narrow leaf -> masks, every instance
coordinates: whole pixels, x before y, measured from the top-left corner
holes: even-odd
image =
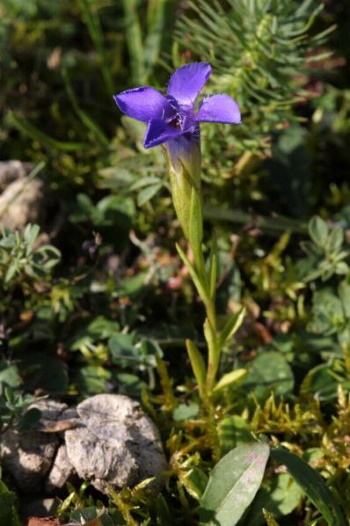
[[[161,50],[162,39],[164,35],[166,16],[165,17],[168,0],[156,0],[154,1],[150,1],[148,5],[148,25],[147,36],[144,43],[144,57],[145,62],[146,78],[149,76],[159,57]]]
[[[27,256],[30,252],[40,232],[40,228],[38,225],[29,223],[26,227],[24,231],[24,238],[27,244],[27,248],[26,252]]]
[[[22,133],[28,136],[32,139],[36,139],[37,140],[44,145],[54,150],[65,151],[88,151],[89,145],[85,143],[65,142],[57,140],[46,134],[37,128],[25,119],[20,117],[9,111],[7,115],[8,122],[15,127]]]
[[[140,9],[138,0],[123,0],[124,17],[125,23],[127,42],[130,59],[130,64],[133,80],[136,84],[144,84],[146,80],[145,71],[145,60],[141,25],[138,11]]]
[[[221,332],[220,339],[221,345],[224,345],[235,333],[241,325],[246,311],[245,307],[241,307],[237,313],[230,317]]]
[[[173,519],[174,519],[173,515],[170,509],[169,508],[167,501],[165,499],[162,494],[159,494],[156,500],[157,514],[160,526],[172,526],[174,523]]]
[[[215,237],[212,242],[211,252],[210,257],[210,269],[209,273],[210,279],[210,298],[213,299],[215,298],[216,286],[217,274],[218,264],[217,245]]]
[[[176,244],[176,247],[179,254],[182,260],[189,272],[199,294],[204,302],[207,296],[205,288],[205,285],[203,285],[196,271],[188,259],[184,252],[178,244]]]
[[[130,190],[134,191],[144,187],[153,185],[158,184],[162,184],[162,180],[159,177],[155,176],[146,176],[148,177],[143,177],[131,185]]]
[[[186,344],[187,351],[190,359],[192,368],[199,387],[200,392],[202,393],[204,387],[206,375],[206,369],[204,360],[202,355],[195,345],[191,340],[187,339]]]
[[[226,374],[219,380],[214,389],[214,393],[234,383],[236,383],[243,379],[246,375],[248,371],[245,369],[238,369],[230,372]]]
[[[329,526],[344,526],[346,523],[341,509],[333,494],[317,471],[312,468],[304,461],[294,454],[282,448],[276,448],[271,451],[271,457],[277,462],[286,466],[289,472],[295,480],[301,487],[327,522]]]
[[[267,510],[263,509],[263,514],[267,524],[267,526],[279,526],[275,519],[273,517],[271,513]]]
[[[208,318],[206,318],[205,323],[204,321],[203,327],[205,338],[208,345],[209,353],[214,351],[218,348],[217,344],[216,333],[211,324]],[[209,356],[209,363],[211,362],[215,362],[217,358],[213,356]]]
[[[12,265],[9,266],[7,270],[5,275],[4,282],[7,286],[9,283],[14,277],[18,271],[18,266],[16,261],[14,261]]]
[[[108,61],[106,55],[104,41],[104,35],[99,17],[97,12],[92,10],[92,3],[87,0],[78,0],[78,4],[82,12],[83,18],[95,47],[98,54],[101,71],[107,91],[111,96],[114,92],[114,83]]]
[[[92,119],[87,112],[86,112],[80,107],[73,89],[69,76],[68,71],[66,67],[62,67],[61,70],[62,77],[68,97],[75,112],[85,126],[100,143],[102,145],[105,147],[109,147],[109,140],[106,136],[103,131],[97,123],[97,122]]]

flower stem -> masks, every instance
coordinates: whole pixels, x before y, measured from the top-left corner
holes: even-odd
[[[201,296],[206,312],[206,320],[204,326],[204,333],[208,348],[208,359],[206,383],[206,388],[207,396],[211,398],[213,389],[215,385],[216,377],[219,365],[221,353],[221,346],[217,326],[215,300],[215,295],[210,294],[210,277],[205,267],[204,257],[202,247],[191,247],[194,253],[195,267],[199,278],[202,283],[205,296]]]
[[[190,262],[179,246],[177,247],[180,255],[188,269],[205,307],[206,313],[206,319],[204,325],[204,333],[208,348],[208,357],[205,381],[199,385],[200,393],[204,393],[211,400],[216,378],[221,354],[222,342],[218,332],[215,308],[215,283],[216,267],[214,268],[211,260],[208,272],[206,265],[202,247],[203,231],[203,215],[201,189],[200,144],[197,137],[189,137],[184,136],[175,140],[168,141],[164,147],[164,151],[168,167],[173,204],[182,229],[192,251],[194,259],[194,265]],[[190,343],[192,358],[196,363],[192,363],[193,371],[198,370],[197,354]]]

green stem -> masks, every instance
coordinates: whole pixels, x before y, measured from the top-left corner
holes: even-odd
[[[216,322],[213,327],[212,324],[209,320],[214,310],[214,306],[211,305],[206,306],[207,318],[211,326],[212,336],[210,339],[207,336],[206,338],[208,346],[208,358],[207,373],[206,386],[209,398],[212,396],[212,392],[215,386],[216,378],[221,356],[221,348],[219,342],[219,336],[216,329]],[[213,321],[216,321],[215,317]]]
[[[221,457],[220,444],[217,428],[217,424],[215,416],[215,407],[212,398],[205,394],[202,399],[203,407],[206,417],[208,434],[209,446],[212,449],[213,459],[215,463],[219,461]]]
[[[206,292],[206,296],[202,298],[205,307],[207,320],[205,324],[204,331],[208,347],[208,359],[206,385],[207,393],[210,399],[215,385],[216,377],[219,365],[221,353],[221,348],[217,326],[215,302],[215,293],[212,297],[210,290],[210,277],[207,272],[205,266],[203,253],[201,247],[192,247],[194,255],[196,270],[203,284],[203,288]]]
[[[205,263],[202,246],[203,232],[203,214],[201,192],[200,165],[200,146],[198,140],[193,137],[192,142],[187,137],[168,142],[164,148],[168,166],[173,204],[182,229],[192,251],[194,259],[194,265],[190,262],[179,246],[177,247],[179,254],[187,267],[206,309],[206,319],[204,325],[204,331],[208,349],[208,360],[205,378],[205,386],[200,385],[201,393],[205,389],[207,397],[211,398],[215,383],[220,359],[222,343],[218,332],[215,308],[215,293],[216,265],[211,255],[208,273]],[[190,357],[197,363],[192,363],[194,372],[198,367],[196,351],[191,347]]]

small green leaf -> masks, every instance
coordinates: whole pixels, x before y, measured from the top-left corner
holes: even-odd
[[[99,339],[106,339],[114,335],[115,333],[119,333],[119,329],[120,327],[118,322],[109,319],[101,315],[95,318],[91,321],[87,327],[86,331],[92,338]]]
[[[327,251],[329,251],[329,253],[334,253],[338,252],[341,248],[344,240],[344,233],[343,229],[339,226],[330,231],[326,244]]]
[[[22,384],[22,380],[19,373],[17,366],[13,365],[8,365],[3,359],[0,363],[0,393],[6,385],[13,388],[17,388]],[[13,390],[5,388],[5,393],[12,397],[13,395]]]
[[[14,277],[18,271],[18,265],[16,261],[15,261],[8,267],[4,280],[5,284],[8,284]]]
[[[301,247],[308,256],[315,257],[320,257],[323,253],[322,249],[314,244],[312,241],[302,241],[300,244]]]
[[[208,484],[201,500],[200,513],[201,524],[211,526],[219,525],[222,526],[235,526],[238,522],[253,500],[261,484],[270,451],[267,444],[259,443],[252,443],[252,444],[240,446],[231,451],[219,461],[212,471],[210,475]]]
[[[120,296],[126,296],[134,300],[145,288],[146,284],[146,279],[148,275],[148,272],[140,272],[133,276],[128,277],[122,280],[119,284],[118,292]]]
[[[243,526],[262,526],[266,524],[263,517],[263,510],[270,512],[277,518],[284,517],[288,515],[299,506],[303,496],[303,492],[299,485],[297,484],[289,473],[280,473],[265,482],[262,487],[258,492],[250,509],[247,516],[244,517],[245,521]]]
[[[345,262],[341,261],[335,265],[335,273],[338,275],[344,275],[348,274],[349,270],[349,265]]]
[[[110,195],[101,199],[94,208],[95,213],[98,212],[96,219],[99,219],[101,221],[105,220],[109,217],[113,219],[119,216],[124,219],[132,217],[135,212],[135,208],[134,203],[132,199],[128,197],[120,195]]]
[[[339,286],[338,293],[339,291],[339,296],[341,301],[345,316],[350,319],[350,284],[345,281],[343,281]]]
[[[140,377],[135,374],[127,373],[118,373],[115,377],[118,383],[118,391],[120,394],[124,394],[132,398],[141,398],[142,391],[145,387],[145,383],[140,379]]]
[[[322,218],[318,216],[314,216],[310,221],[308,227],[310,236],[313,241],[317,246],[321,247],[325,247],[327,241],[328,233],[328,227],[326,222]]]
[[[131,185],[130,190],[133,191],[146,187],[151,186],[158,184],[162,184],[162,180],[159,177],[155,176],[147,176],[139,179],[134,183]]]
[[[219,422],[218,427],[218,434],[220,445],[221,454],[224,455],[234,448],[240,445],[250,443],[253,439],[252,434],[246,421],[241,417],[237,415],[232,415],[226,418],[225,418]]]
[[[91,365],[91,366],[80,367],[75,378],[76,385],[79,391],[84,393],[95,394],[106,392],[107,387],[107,383],[111,377],[111,372],[106,370],[103,366],[95,366]]]
[[[278,396],[284,395],[289,393],[293,390],[294,380],[293,371],[284,357],[279,351],[263,351],[252,361],[250,369],[243,386],[250,392],[254,393],[254,396],[259,400],[264,400],[273,392]]]
[[[158,193],[162,186],[162,183],[159,183],[147,186],[141,190],[138,194],[137,198],[137,202],[138,206],[142,207],[145,204]]]
[[[129,333],[115,332],[111,337],[108,342],[108,346],[112,355],[116,356],[117,360],[121,359],[124,356],[129,357],[134,355],[135,340],[135,336]]]
[[[175,422],[179,422],[190,419],[197,418],[199,413],[199,406],[197,403],[193,402],[188,402],[190,403],[181,403],[174,409],[173,414],[173,419]]]
[[[38,265],[39,269],[42,267],[42,269],[48,271],[58,264],[61,258],[61,252],[55,247],[51,245],[46,245],[41,247],[35,252],[35,256],[40,255],[41,257],[40,265]]]
[[[317,471],[312,468],[304,461],[294,454],[282,448],[276,448],[271,451],[271,457],[277,462],[286,466],[289,472],[297,483],[298,483],[312,502],[328,523],[329,526],[344,526],[346,523],[341,509],[335,497]]]
[[[211,324],[208,318],[206,318],[203,327],[205,338],[208,345],[208,349],[217,349],[217,337],[216,333]],[[214,360],[218,357],[210,356],[209,357],[209,364],[211,360]]]
[[[90,197],[85,194],[81,193],[79,193],[76,200],[81,210],[85,212],[88,217],[93,212],[94,204],[90,198]]]
[[[220,334],[220,339],[221,345],[224,345],[235,333],[241,325],[243,321],[246,311],[245,307],[241,307],[236,314],[232,315],[226,323]]]
[[[189,494],[194,498],[199,501],[204,493],[206,487],[208,482],[208,478],[206,474],[195,465],[181,480]]]
[[[215,386],[214,388],[214,392],[216,392],[235,383],[241,382],[240,381],[247,375],[248,371],[245,369],[236,369],[224,375],[218,382]]]
[[[306,396],[315,398],[320,401],[334,399],[337,397],[339,383],[335,374],[334,368],[332,364],[324,363],[325,364],[320,364],[314,367],[306,374],[301,383],[300,392],[301,396]]]
[[[278,524],[271,513],[268,510],[264,509],[263,510],[263,514],[266,521],[267,526],[279,526]]]
[[[195,345],[191,340],[187,339],[186,342],[186,346],[187,350],[190,360],[193,371],[198,384],[199,389],[201,394],[203,394],[204,384],[205,386],[206,373],[206,369],[204,360],[202,355]]]
[[[37,225],[28,224],[25,229],[24,232],[24,238],[26,245],[27,243],[26,250],[26,255],[28,256],[31,252],[33,248],[33,246],[39,235],[40,231],[40,227]]]
[[[181,248],[177,243],[176,247],[179,254],[183,262],[187,268],[195,285],[199,295],[204,300],[207,296],[205,288],[205,285],[203,285],[196,271]]]

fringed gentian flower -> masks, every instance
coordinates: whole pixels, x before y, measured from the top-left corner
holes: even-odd
[[[173,201],[179,219],[185,235],[192,245],[198,245],[201,241],[201,231],[197,228],[193,229],[193,222],[202,224],[200,196],[200,140],[199,122],[209,122],[231,124],[239,124],[241,120],[240,112],[237,104],[231,97],[221,94],[211,96],[204,99],[197,109],[196,104],[197,97],[210,76],[211,66],[207,63],[191,63],[179,68],[170,79],[166,96],[151,87],[141,87],[128,90],[114,96],[114,100],[122,112],[135,119],[147,123],[147,128],[144,140],[145,149],[163,144],[165,148],[168,162]]]
[[[204,99],[196,113],[195,106],[196,99],[211,74],[211,64],[203,63],[191,63],[180,68],[171,76],[166,97],[151,87],[141,87],[128,90],[114,96],[115,102],[123,113],[137,120],[147,123],[147,129],[144,141],[145,148],[150,148],[182,137],[190,141],[199,139],[199,122],[212,122],[232,124],[238,124],[241,120],[238,105],[232,98],[226,95],[215,95]]]

